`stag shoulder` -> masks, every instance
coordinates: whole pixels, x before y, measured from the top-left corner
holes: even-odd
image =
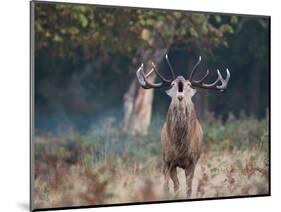
[[[201,126],[198,120],[196,119],[194,123],[194,127],[191,129],[193,130],[190,135],[190,140],[188,150],[188,155],[191,160],[196,161],[199,159],[201,151],[201,146],[203,135],[203,131]]]

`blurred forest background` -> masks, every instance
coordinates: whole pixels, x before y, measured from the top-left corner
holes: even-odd
[[[47,207],[162,200],[180,198],[185,196],[174,197],[162,191],[161,169],[160,130],[164,122],[170,100],[162,89],[143,90],[137,83],[135,73],[142,62],[148,67],[152,60],[163,74],[167,73],[167,65],[162,58],[167,52],[176,73],[187,77],[200,54],[203,60],[199,68],[202,77],[208,67],[211,73],[210,82],[214,79],[218,67],[224,75],[224,69],[229,68],[231,75],[228,90],[224,93],[212,91],[198,91],[194,98],[197,114],[203,126],[204,136],[203,152],[195,178],[193,198],[241,195],[264,194],[268,192],[268,127],[269,91],[269,19],[261,16],[246,16],[177,11],[95,6],[87,5],[37,2],[35,6],[35,166],[35,207]],[[183,175],[180,183],[184,185]]]

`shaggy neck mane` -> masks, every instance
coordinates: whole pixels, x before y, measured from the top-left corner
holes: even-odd
[[[184,106],[179,104],[180,103],[174,102],[172,101],[169,107],[168,113],[167,116],[167,121],[168,129],[170,129],[169,135],[174,138],[173,140],[178,144],[183,144],[189,136],[190,134],[190,130],[196,119],[194,108],[192,101],[185,102]]]

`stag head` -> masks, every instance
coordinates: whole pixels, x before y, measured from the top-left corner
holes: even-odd
[[[165,59],[168,64],[170,69],[171,79],[167,79],[162,75],[159,72],[156,68],[154,64],[152,64],[152,69],[145,75],[143,68],[143,63],[140,67],[136,72],[138,80],[141,86],[145,89],[158,88],[162,87],[166,87],[170,88],[166,92],[172,99],[172,101],[178,100],[180,102],[184,101],[189,101],[196,92],[195,88],[210,89],[219,90],[217,91],[224,92],[227,88],[228,82],[230,78],[230,73],[228,69],[225,70],[227,75],[225,79],[222,76],[219,70],[217,70],[217,79],[212,83],[208,83],[204,82],[209,74],[209,70],[207,70],[204,76],[199,80],[194,80],[194,76],[197,68],[201,61],[201,55],[193,68],[190,75],[188,79],[186,79],[182,76],[176,76],[168,57],[166,53]],[[156,73],[156,74],[162,82],[156,83],[149,82],[148,78],[152,73]]]
[[[191,87],[191,84],[189,80],[185,80],[184,77],[180,76],[178,76],[171,84],[171,88],[165,91],[172,99],[172,101],[181,103],[186,102],[184,103],[190,102],[192,97],[196,92],[196,90],[195,89]]]

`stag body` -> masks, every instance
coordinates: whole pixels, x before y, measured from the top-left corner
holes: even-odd
[[[197,119],[193,103],[191,99],[195,92],[195,90],[191,88],[191,84],[182,77],[178,77],[174,82],[174,86],[169,90],[167,91],[168,95],[172,98],[167,115],[166,121],[162,129],[161,135],[163,163],[163,170],[165,177],[166,190],[167,189],[170,176],[174,184],[174,189],[176,193],[179,188],[179,182],[177,176],[177,172],[176,168],[179,167],[185,170],[186,180],[186,191],[188,198],[191,194],[191,189],[192,181],[196,164],[200,156],[201,143],[203,134],[201,126]]]
[[[136,73],[139,83],[144,89],[157,88],[165,86],[170,86],[170,89],[165,92],[171,97],[171,101],[165,122],[161,132],[162,153],[163,161],[163,170],[165,178],[165,184],[168,191],[168,186],[169,178],[171,178],[174,184],[174,191],[177,193],[179,189],[179,182],[177,176],[177,172],[176,168],[179,167],[185,170],[186,180],[186,189],[187,197],[190,197],[192,192],[192,181],[194,174],[196,164],[200,156],[201,145],[203,134],[200,124],[196,116],[196,112],[192,101],[192,97],[196,92],[195,88],[197,87],[205,89],[213,89],[223,91],[226,89],[230,76],[228,69],[226,70],[227,74],[225,79],[222,78],[221,73],[217,70],[218,78],[212,83],[208,84],[204,82],[209,73],[208,69],[206,73],[200,80],[193,80],[195,71],[201,60],[201,56],[193,68],[188,80],[186,80],[181,76],[176,77],[167,55],[166,56],[166,60],[170,68],[172,79],[167,79],[160,74],[152,63],[153,68],[145,75],[142,64]],[[152,73],[156,73],[162,82],[156,83],[149,82],[147,79]]]

